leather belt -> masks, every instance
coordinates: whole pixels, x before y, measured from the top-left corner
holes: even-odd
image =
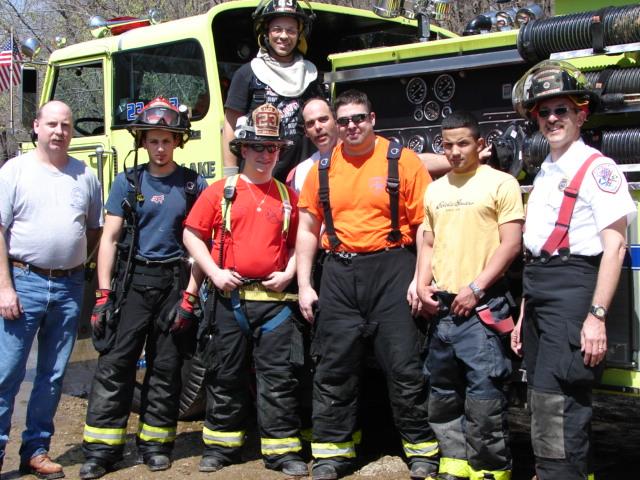
[[[71,275],[84,270],[84,263],[70,269],[47,269],[38,267],[32,264],[27,263],[19,261],[20,260],[11,259],[11,264],[21,269],[28,270],[38,274],[52,278],[67,277]]]

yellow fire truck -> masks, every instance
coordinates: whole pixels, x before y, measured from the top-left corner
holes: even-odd
[[[555,0],[555,18],[539,18],[541,8],[534,6],[488,13],[471,20],[462,36],[434,25],[431,20],[441,18],[452,4],[447,0],[377,0],[373,12],[325,4],[310,3],[316,16],[310,37],[308,58],[317,65],[333,95],[352,87],[365,91],[372,100],[377,116],[376,129],[382,135],[394,138],[415,151],[441,153],[440,121],[455,109],[471,110],[481,121],[482,132],[488,143],[496,144],[495,166],[511,172],[520,179],[526,194],[536,165],[546,154],[546,142],[521,120],[511,105],[512,86],[531,65],[546,58],[566,59],[582,69],[600,86],[604,105],[590,121],[585,139],[622,164],[635,196],[640,188],[640,128],[640,5],[625,0],[584,0],[580,2]],[[160,93],[192,109],[192,138],[177,154],[177,160],[204,175],[210,181],[221,177],[221,136],[226,89],[235,70],[255,56],[256,48],[251,15],[259,1],[243,0],[219,4],[204,14],[156,25],[131,28],[120,34],[74,45],[53,52],[49,60],[40,103],[53,99],[65,101],[74,111],[74,136],[71,146],[72,155],[87,160],[97,172],[106,193],[134,143],[125,127],[144,103]],[[602,388],[640,395],[640,235],[636,221],[629,229],[630,253],[607,324],[610,343]],[[101,27],[122,26],[118,21]]]

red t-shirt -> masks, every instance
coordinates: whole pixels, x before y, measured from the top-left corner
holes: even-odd
[[[294,191],[287,186],[292,207],[290,224],[287,237],[283,236],[284,207],[274,180],[257,186],[246,182],[240,177],[237,182],[235,197],[227,214],[231,216],[231,232],[226,232],[224,240],[224,268],[233,270],[246,278],[264,278],[275,271],[284,271],[291,252],[294,248],[298,222],[297,197]],[[209,186],[199,197],[185,221],[185,226],[195,230],[205,242],[215,236],[211,252],[212,257],[218,264],[220,239],[222,230],[223,215],[221,202],[225,180],[221,180]]]

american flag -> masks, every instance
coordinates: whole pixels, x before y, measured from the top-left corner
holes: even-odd
[[[9,89],[11,80],[11,69],[13,66],[13,85],[19,85],[21,78],[21,67],[19,62],[22,58],[15,42],[10,38],[0,46],[0,93]]]

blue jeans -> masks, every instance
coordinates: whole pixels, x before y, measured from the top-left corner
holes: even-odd
[[[25,461],[49,450],[50,440],[54,432],[53,419],[59,402],[65,369],[74,345],[84,286],[84,276],[81,271],[68,277],[50,278],[19,267],[12,267],[12,275],[15,289],[24,312],[18,319],[10,320],[0,317],[0,404],[0,460],[4,457],[5,446],[8,440],[15,398],[25,376],[27,360],[37,332],[38,338],[38,351],[36,373],[27,409],[26,428],[22,434],[21,459]]]

